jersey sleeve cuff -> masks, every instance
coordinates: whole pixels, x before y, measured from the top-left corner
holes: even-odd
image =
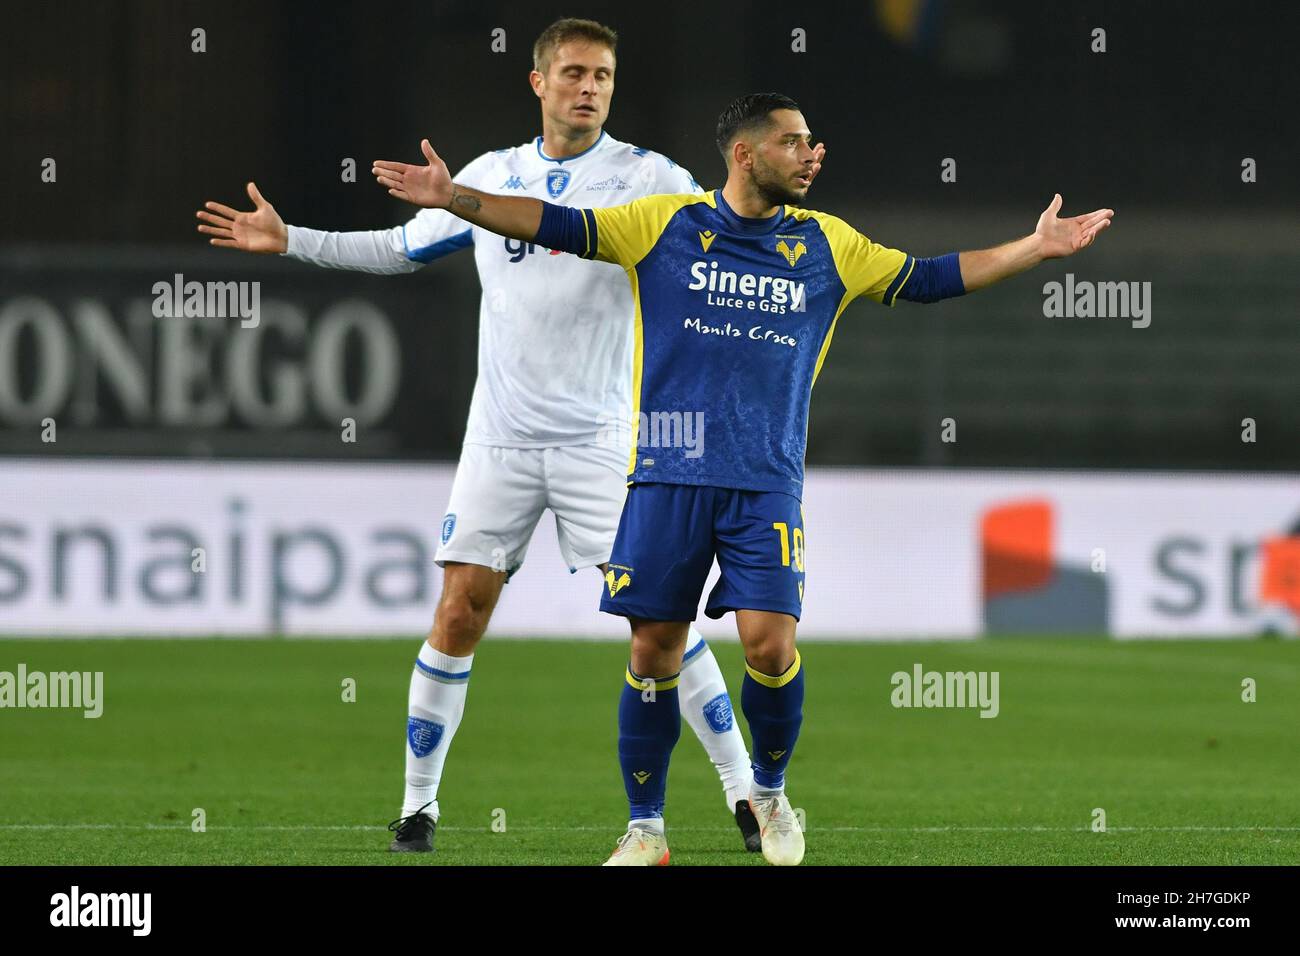
[[[289,256],[297,256],[302,254],[301,234],[299,228],[291,224],[286,224],[287,237],[286,240],[286,250],[280,255]]]
[[[542,215],[534,241],[545,248],[572,253],[589,260],[595,257],[597,248],[596,220],[592,210],[566,207],[542,201]]]
[[[886,304],[892,305],[895,297],[919,303],[930,303],[966,294],[959,263],[959,254],[955,252],[939,257],[915,259],[913,263],[896,290],[892,283],[884,299]]]

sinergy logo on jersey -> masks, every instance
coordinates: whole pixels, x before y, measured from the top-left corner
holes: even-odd
[[[706,291],[708,305],[724,308],[780,314],[805,311],[806,299],[805,283],[784,277],[747,273],[740,273],[719,269],[716,261],[695,260],[690,267],[691,280],[686,287],[693,291]]]

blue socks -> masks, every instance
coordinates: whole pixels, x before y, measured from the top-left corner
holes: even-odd
[[[628,668],[622,688],[618,713],[619,736],[618,753],[632,821],[662,821],[670,755],[680,736],[681,716],[678,692],[679,675],[651,679],[639,677]],[[741,708],[747,720],[752,738],[754,787],[760,790],[778,791],[784,788],[784,775],[801,728],[804,685],[801,657],[796,649],[794,661],[784,673],[775,676],[763,674],[747,664],[741,692]]]
[[[669,760],[681,731],[681,716],[678,695],[679,675],[643,680],[628,668],[619,703],[618,719],[619,729],[618,754],[630,807],[630,820],[661,819],[663,815]]]
[[[800,730],[804,692],[804,680],[799,653],[796,649],[794,663],[779,677],[763,674],[747,664],[741,692],[741,707],[749,726],[752,742],[754,784],[757,789],[780,790],[784,787],[784,775]]]

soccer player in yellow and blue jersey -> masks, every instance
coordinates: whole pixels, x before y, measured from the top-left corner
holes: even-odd
[[[669,861],[662,819],[669,757],[681,729],[676,687],[686,636],[715,557],[722,573],[705,606],[711,618],[733,611],[746,660],[740,704],[750,726],[754,781],[749,802],[761,827],[763,856],[776,865],[795,865],[804,857],[804,837],[783,786],[802,720],[805,670],[794,640],[804,592],[803,477],[809,400],[840,314],[859,295],[891,307],[899,299],[926,303],[970,292],[1086,247],[1111,221],[1112,209],[1061,220],[1059,194],[1042,214],[1033,234],[995,248],[922,259],[875,243],[835,216],[801,208],[812,178],[813,141],[798,105],[780,94],[750,94],[732,103],[718,120],[717,141],[729,171],[724,188],[701,194],[651,196],[620,206],[579,210],[521,197],[496,196],[455,184],[427,140],[422,145],[428,166],[376,162],[374,173],[391,194],[428,207],[445,208],[483,228],[553,249],[620,264],[627,272],[635,303],[634,418],[640,427],[629,470],[629,486],[601,601],[602,610],[630,618],[633,646],[619,706],[619,752],[632,818],[608,864],[653,865]]]

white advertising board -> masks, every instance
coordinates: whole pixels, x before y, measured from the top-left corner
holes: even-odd
[[[973,638],[985,633],[1108,633],[1116,637],[1250,635],[1269,627],[1294,633],[1298,607],[1282,599],[1263,600],[1265,578],[1300,577],[1300,567],[1266,569],[1264,542],[1300,535],[1300,476],[836,470],[813,470],[808,475],[804,499],[807,580],[802,635],[842,639]],[[0,459],[0,635],[418,635],[428,631],[441,581],[433,559],[454,465],[37,460]],[[594,570],[570,575],[556,545],[553,520],[545,516],[522,568],[507,586],[490,633],[506,636],[625,637],[626,623],[596,610],[601,582]],[[711,621],[701,616],[699,627],[710,638],[733,634],[731,619]]]

